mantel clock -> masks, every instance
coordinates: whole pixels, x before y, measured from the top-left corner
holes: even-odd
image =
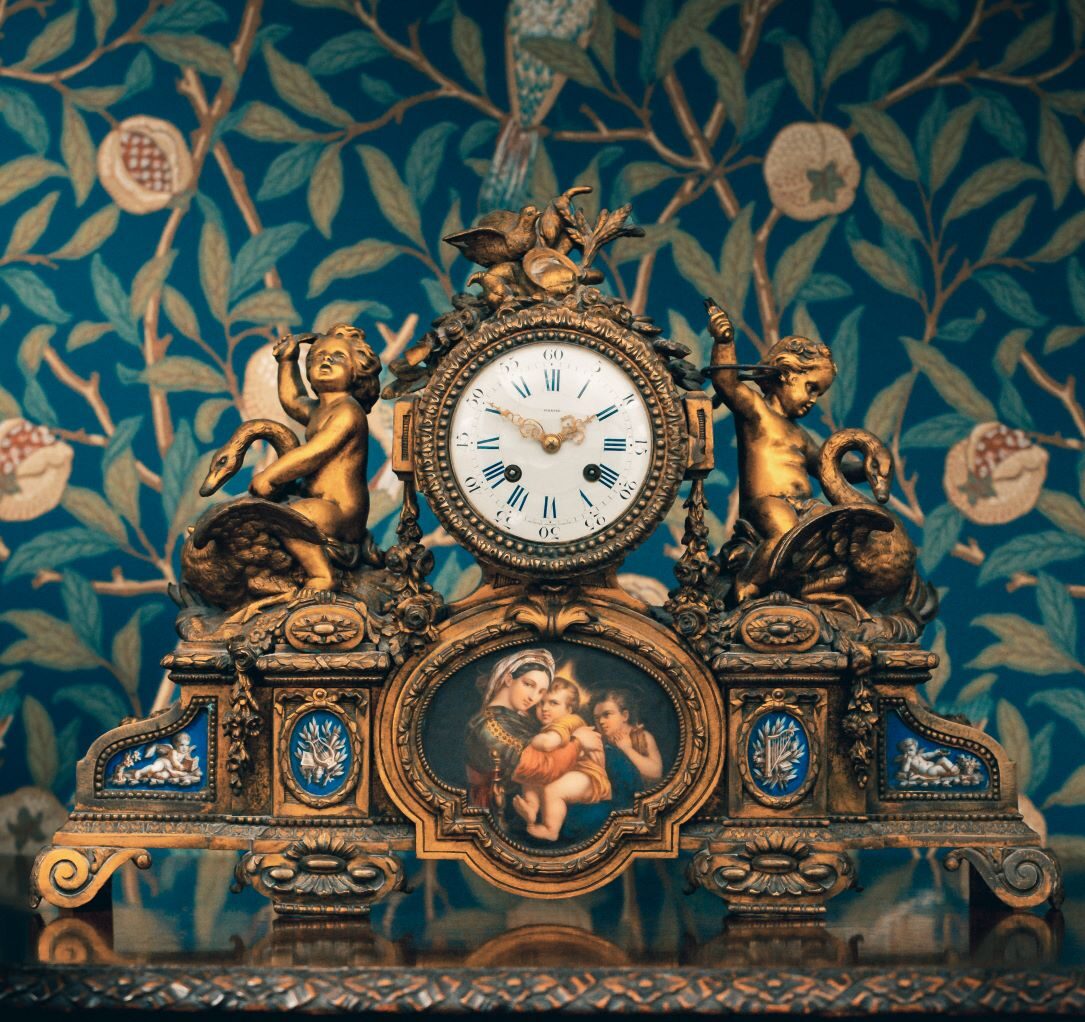
[[[506,315],[461,343],[433,374],[412,415],[398,416],[397,423],[414,425],[416,472],[420,488],[445,529],[489,567],[526,580],[564,580],[613,567],[663,519],[675,498],[688,464],[688,430],[684,405],[662,359],[643,339],[613,320],[564,306],[538,306]]]
[[[709,299],[710,365],[700,368],[649,319],[606,292],[593,261],[606,244],[638,235],[626,207],[590,218],[574,205],[576,187],[542,207],[495,211],[446,240],[478,267],[465,293],[393,364],[381,397],[395,404],[391,466],[404,485],[395,543],[382,550],[367,529],[367,415],[379,396],[380,361],[355,325],[282,338],[275,348],[282,407],[307,428],[305,442],[273,420],[245,422],[213,457],[201,490],[208,496],[239,470],[249,445],[266,439],[279,457],[253,477],[249,492],[205,511],[183,545],[176,649],[163,660],[181,693],[174,706],[101,735],[78,765],[75,810],[34,864],[35,897],[69,909],[98,905],[119,865],[148,867],[155,847],[236,848],[236,885],[253,885],[282,913],[360,914],[405,884],[403,854],[461,861],[501,889],[539,899],[581,895],[613,879],[635,859],[691,853],[688,878],[746,918],[819,918],[830,898],[857,886],[854,849],[947,846],[946,869],[966,869],[1003,903],[1017,909],[1061,900],[1059,866],[1018,812],[1015,767],[1002,747],[968,720],[939,716],[919,694],[938,658],[918,644],[938,605],[903,523],[885,509],[894,470],[891,452],[865,429],[839,429],[819,445],[797,422],[832,384],[837,368],[826,345],[800,336],[780,339],[753,365],[739,363],[729,316]],[[650,606],[620,586],[619,565],[670,513],[685,480],[685,527],[674,588],[663,606]],[[727,405],[738,446],[737,520],[720,549],[711,548],[704,480],[713,467],[713,403]],[[478,560],[483,578],[476,591],[449,606],[428,580],[434,564],[420,525],[419,491],[448,535]]]

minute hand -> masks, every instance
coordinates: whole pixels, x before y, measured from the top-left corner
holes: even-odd
[[[558,434],[560,441],[571,440],[577,444],[582,444],[585,438],[584,427],[597,418],[594,414],[582,419],[578,419],[570,415],[561,416],[561,428]]]

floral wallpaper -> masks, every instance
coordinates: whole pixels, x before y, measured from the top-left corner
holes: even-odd
[[[1085,1],[921,0],[905,3],[846,0],[440,0],[395,4],[366,0],[0,0],[0,807],[0,842],[10,851],[32,851],[72,797],[75,762],[99,732],[170,698],[158,661],[175,643],[167,589],[177,579],[180,538],[203,507],[193,481],[243,417],[281,418],[270,347],[281,332],[351,321],[365,329],[387,365],[464,286],[471,267],[440,239],[487,210],[546,198],[575,183],[593,186],[585,206],[631,204],[646,237],[621,241],[605,259],[609,288],[706,356],[702,295],[715,296],[737,323],[741,358],[751,362],[783,333],[814,335],[830,343],[841,374],[805,422],[815,434],[852,424],[884,436],[898,461],[891,505],[922,545],[922,567],[943,593],[943,614],[926,639],[943,659],[926,693],[940,711],[965,713],[997,735],[1017,762],[1025,812],[1072,866],[1085,855],[1085,668],[1079,621],[1085,601],[1085,407],[1075,381],[1085,350],[1085,49]],[[660,602],[680,548],[679,506],[665,526],[627,561],[625,583]],[[372,530],[387,545],[399,491],[387,464],[391,407],[372,412]],[[717,543],[735,516],[733,427],[718,419],[719,466],[708,485]],[[465,554],[428,518],[438,585],[449,598],[465,594],[479,577]],[[252,465],[231,484],[241,493]]]

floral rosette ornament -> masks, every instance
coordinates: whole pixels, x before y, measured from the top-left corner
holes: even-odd
[[[185,139],[177,128],[165,120],[138,114],[125,119],[106,136],[98,151],[98,174],[104,187],[120,208],[135,214],[146,214],[166,207],[173,197],[189,188],[193,178],[193,164]]]
[[[860,167],[849,139],[838,126],[822,122],[796,122],[785,127],[777,135],[770,146],[763,163],[763,172],[772,202],[780,211],[796,220],[810,221],[842,212],[852,205],[860,178]]]
[[[1025,432],[996,422],[977,424],[968,437],[955,444],[949,451],[946,459],[943,486],[950,501],[968,520],[981,524],[1003,524],[1023,516],[1034,507],[1046,478],[1048,453],[1032,442]]]
[[[0,521],[28,521],[49,512],[59,504],[67,484],[73,459],[73,450],[68,444],[58,439],[45,427],[17,418],[0,422]]]

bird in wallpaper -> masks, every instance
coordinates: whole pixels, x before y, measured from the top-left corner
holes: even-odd
[[[527,50],[524,41],[541,38],[554,38],[584,46],[588,40],[596,9],[596,0],[512,0],[508,9],[506,23],[506,54],[510,115],[498,137],[495,154],[480,193],[480,209],[519,208],[526,200],[538,143],[537,128],[549,113],[566,80]]]

